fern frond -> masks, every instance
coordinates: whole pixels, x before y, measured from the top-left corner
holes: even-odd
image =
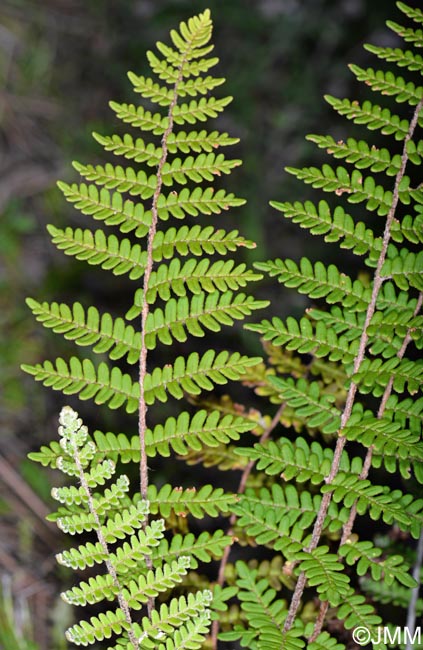
[[[218,147],[234,145],[239,142],[239,139],[230,137],[227,133],[220,133],[217,131],[208,131],[204,130],[187,132],[179,130],[169,135],[168,142],[168,149],[170,153],[175,153],[178,151],[185,153],[192,151],[198,153],[202,151],[209,152],[215,151]]]
[[[108,404],[109,408],[115,409],[124,405],[128,413],[132,413],[138,408],[139,390],[139,382],[134,382],[130,375],[122,372],[117,366],[110,368],[105,362],[101,362],[97,368],[88,358],[81,361],[76,357],[71,357],[68,363],[60,358],[56,359],[56,367],[49,361],[33,366],[24,364],[23,369],[45,385],[62,392],[67,395],[78,394],[80,399],[94,399],[96,404]]]
[[[128,273],[130,278],[135,280],[143,276],[146,260],[146,252],[142,250],[139,244],[133,244],[127,238],[120,240],[114,235],[106,236],[102,230],[91,231],[87,229],[83,230],[79,228],[75,229],[68,227],[64,230],[49,225],[48,229],[54,244],[68,255],[74,256],[79,260],[83,260],[92,265],[99,265],[104,269],[111,270],[114,275],[120,275]]]
[[[335,395],[322,393],[320,386],[317,382],[309,383],[306,379],[301,379],[296,382],[291,378],[285,379],[269,376],[269,381],[275,386],[283,401],[295,409],[296,416],[300,418],[306,418],[310,427],[318,427],[325,433],[333,433],[338,430],[340,423],[340,411],[333,404],[335,400]]]
[[[285,647],[282,626],[286,613],[286,601],[279,599],[275,599],[276,594],[275,590],[269,587],[267,580],[258,578],[256,571],[251,571],[246,563],[238,561],[236,567],[238,576],[237,585],[239,589],[238,597],[241,602],[241,608],[245,615],[258,643],[257,647],[261,649],[267,648],[271,650],[278,648]]]
[[[406,67],[408,70],[422,72],[423,70],[423,57],[410,50],[405,51],[399,48],[384,47],[380,47],[369,44],[364,44],[365,49],[376,55],[380,59],[395,63],[400,67]]]
[[[417,393],[423,381],[423,362],[419,361],[415,362],[408,359],[401,359],[395,357],[384,362],[381,358],[372,359],[364,359],[359,371],[353,375],[353,380],[360,384],[360,391],[366,394],[371,392],[376,396],[382,396],[386,383],[392,376],[392,389],[401,394],[405,389],[411,394]]]
[[[405,27],[393,21],[387,21],[387,26],[393,31],[401,37],[405,42],[413,44],[417,47],[423,47],[423,32],[421,29],[413,30],[415,29]]]
[[[321,320],[314,325],[308,318],[304,317],[299,321],[289,316],[285,322],[275,317],[270,321],[263,321],[259,324],[247,325],[247,329],[258,332],[263,336],[265,341],[271,341],[273,345],[284,345],[287,350],[295,350],[300,353],[310,353],[318,358],[327,357],[332,361],[341,361],[345,364],[350,364],[356,354],[358,346],[358,331],[356,338],[351,341],[346,337],[338,336],[334,330],[326,327],[325,323]]]
[[[402,76],[397,76],[390,71],[375,70],[371,68],[364,69],[354,64],[349,64],[350,69],[359,81],[363,81],[374,91],[379,91],[386,95],[395,97],[397,102],[406,102],[412,106],[418,105],[423,96],[423,87],[417,86],[412,81],[406,82]]]
[[[344,567],[338,560],[337,556],[328,552],[330,547],[324,546],[320,546],[312,551],[302,551],[295,556],[300,562],[299,566],[300,570],[304,572],[310,585],[315,587],[321,598],[328,601],[333,606],[338,606],[346,597],[350,593],[349,576],[342,572]]]
[[[377,255],[381,247],[381,239],[375,236],[372,230],[366,227],[363,222],[354,223],[353,218],[345,212],[342,206],[336,206],[333,212],[326,201],[320,201],[316,207],[311,201],[290,203],[281,203],[273,201],[269,204],[283,213],[285,217],[299,224],[301,228],[307,228],[312,234],[323,235],[326,242],[340,242],[341,248],[350,249],[358,255],[367,254]]]
[[[151,305],[155,302],[157,295],[164,300],[169,300],[171,292],[179,296],[185,296],[188,288],[194,294],[204,291],[211,293],[216,291],[225,292],[229,290],[236,290],[240,287],[245,287],[248,282],[260,280],[262,276],[246,268],[245,264],[236,265],[234,260],[219,260],[213,263],[205,257],[199,261],[193,257],[183,264],[176,257],[168,265],[162,264],[151,275],[151,280],[147,293],[147,300]]]
[[[344,625],[347,630],[358,626],[362,626],[369,630],[369,632],[376,632],[375,628],[382,623],[382,619],[375,611],[374,607],[368,603],[363,595],[351,592],[336,612],[339,619],[344,621]],[[374,638],[377,638],[375,634]]]
[[[351,174],[343,167],[338,167],[334,170],[329,164],[324,164],[321,169],[314,167],[299,169],[288,167],[287,171],[306,183],[311,185],[315,188],[319,188],[326,192],[334,192],[338,197],[346,193],[348,202],[353,203],[366,202],[366,208],[371,211],[376,211],[378,215],[384,216],[388,214],[392,204],[393,194],[391,190],[385,190],[383,186],[377,185],[374,178],[370,176],[364,177],[359,169],[354,169]],[[407,205],[410,201],[408,189],[409,179],[404,176],[403,181],[399,189],[399,199]]]
[[[351,101],[348,99],[340,99],[326,94],[325,99],[339,114],[353,121],[357,124],[366,125],[369,130],[380,130],[383,135],[394,135],[396,140],[404,140],[408,132],[409,126],[409,122],[392,113],[388,108],[383,108],[366,100],[361,106],[357,100]]]
[[[158,563],[171,558],[177,558],[181,555],[189,555],[191,559],[191,569],[196,569],[200,561],[207,563],[222,556],[227,546],[233,544],[234,538],[224,534],[222,530],[215,530],[212,534],[204,530],[197,538],[191,532],[186,535],[175,534],[170,541],[162,539],[158,547],[152,550],[152,557],[153,563]]]
[[[327,267],[321,262],[317,262],[313,265],[307,258],[302,258],[299,266],[292,260],[283,261],[278,259],[264,263],[257,263],[256,268],[267,273],[272,277],[277,277],[278,281],[291,288],[295,288],[301,293],[307,294],[311,298],[324,298],[329,304],[340,302],[345,306],[356,311],[365,311],[371,295],[371,290],[358,280],[352,281],[350,277],[339,271],[335,265],[331,264]]]
[[[410,588],[414,588],[416,583],[409,573],[409,568],[401,556],[397,555],[389,556],[381,561],[382,549],[375,546],[369,541],[362,541],[355,542],[350,540],[347,544],[340,546],[339,551],[340,556],[345,558],[348,565],[355,565],[358,576],[362,576],[369,572],[374,580],[383,581],[388,585],[392,584],[396,581]]]
[[[151,167],[156,167],[161,159],[162,153],[162,147],[157,147],[151,142],[147,143],[141,138],[134,139],[131,134],[126,133],[122,136],[115,134],[111,136],[106,136],[93,132],[94,139],[102,145],[106,151],[110,151],[114,153],[118,156],[125,156],[125,158],[139,162],[144,162]]]
[[[187,215],[196,217],[200,214],[210,215],[213,214],[220,214],[223,210],[244,205],[245,200],[237,197],[232,193],[228,193],[222,189],[215,191],[213,187],[204,188],[198,187],[191,192],[187,188],[183,188],[180,192],[173,191],[167,196],[161,194],[158,201],[158,215],[160,219],[166,220],[171,216],[178,219],[183,219]]]
[[[170,484],[165,484],[159,491],[153,483],[148,489],[148,497],[150,504],[150,510],[152,514],[160,513],[162,517],[169,517],[172,511],[181,517],[191,513],[196,519],[202,519],[206,515],[213,517],[217,517],[221,512],[226,513],[231,510],[233,505],[237,500],[236,495],[227,493],[221,488],[213,488],[212,484],[203,486],[198,490],[194,487],[185,489],[178,487],[173,488]]]
[[[122,318],[113,319],[109,313],[100,314],[96,308],[91,305],[86,312],[80,303],[75,303],[71,306],[61,303],[39,303],[32,299],[27,299],[27,303],[38,321],[55,332],[63,334],[66,339],[75,341],[80,346],[92,346],[94,352],[99,353],[109,352],[110,359],[118,359],[126,356],[128,364],[135,363],[139,360],[140,340],[140,333],[135,331],[131,325],[127,325]]]
[[[224,255],[230,252],[234,252],[238,247],[255,248],[255,243],[240,236],[236,230],[227,232],[222,229],[214,230],[212,226],[207,226],[203,228],[197,225],[191,227],[183,226],[177,230],[173,227],[164,232],[159,230],[156,234],[153,245],[153,257],[155,261],[160,261],[163,259],[171,259],[176,252],[181,255],[186,255],[191,254],[196,256],[200,256],[204,253],[211,255],[215,254]]]
[[[146,211],[141,203],[135,203],[128,199],[124,200],[120,192],[111,192],[104,188],[98,189],[95,184],[76,184],[69,185],[60,181],[58,185],[67,200],[84,214],[90,215],[94,219],[99,220],[110,226],[118,226],[121,231],[125,233],[135,231],[135,235],[141,237],[145,236],[151,223],[151,211]],[[69,234],[72,229],[68,229]]]
[[[384,148],[380,149],[375,146],[370,147],[366,141],[349,138],[345,141],[335,141],[334,137],[310,134],[307,139],[317,144],[319,148],[325,149],[327,153],[333,156],[337,159],[345,159],[346,162],[351,163],[358,169],[365,169],[369,168],[371,172],[384,172],[389,176],[395,176],[399,171],[401,164],[401,157],[399,154],[391,155],[388,149]]]

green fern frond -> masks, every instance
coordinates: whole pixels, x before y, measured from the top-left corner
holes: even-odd
[[[392,555],[381,561],[382,549],[375,546],[369,541],[356,542],[350,541],[339,548],[339,554],[344,557],[348,565],[355,565],[358,576],[362,576],[369,572],[374,580],[383,581],[388,585],[392,584],[396,581],[410,588],[414,588],[418,585],[409,574],[409,568],[404,562],[403,558],[398,555]]]
[[[331,264],[327,267],[321,262],[317,262],[313,265],[307,258],[302,258],[299,266],[292,260],[283,261],[278,259],[264,263],[257,263],[256,266],[259,270],[267,272],[272,277],[277,277],[279,282],[283,282],[288,288],[295,288],[301,293],[307,294],[311,298],[325,298],[329,305],[340,301],[346,307],[359,311],[365,311],[371,294],[370,288],[364,287],[362,283],[356,280],[352,281],[350,277],[339,271],[335,265]]]
[[[88,229],[83,230],[79,228],[75,229],[68,227],[64,230],[58,229],[50,225],[48,229],[54,244],[68,255],[74,256],[79,260],[83,260],[92,265],[99,265],[104,269],[111,270],[114,275],[120,275],[128,273],[130,278],[134,280],[140,278],[144,273],[146,258],[146,253],[141,248],[139,244],[132,244],[129,239],[125,238],[121,240],[114,235],[106,236],[102,230],[92,231]]]
[[[170,484],[165,484],[159,491],[155,485],[150,485],[148,489],[148,497],[152,514],[160,513],[161,517],[168,518],[173,510],[178,516],[185,516],[191,513],[196,519],[201,519],[206,515],[213,517],[217,517],[222,513],[226,513],[232,510],[232,506],[237,500],[236,495],[227,493],[221,488],[214,488],[210,485],[203,486],[198,490],[194,487],[185,489],[178,487],[172,488]]]
[[[354,64],[350,64],[350,69],[360,82],[362,81],[374,91],[378,91],[386,95],[395,97],[397,101],[401,103],[406,102],[412,106],[418,105],[423,96],[423,87],[417,86],[412,81],[406,82],[402,76],[397,76],[391,71],[374,70],[373,68],[364,69]]]
[[[328,103],[340,114],[360,125],[366,125],[369,130],[380,130],[383,135],[394,135],[396,140],[404,140],[408,132],[409,126],[409,122],[392,113],[388,108],[383,108],[366,100],[361,106],[357,100],[351,101],[348,99],[340,99],[326,94],[325,98]]]
[[[320,201],[316,207],[311,201],[290,203],[281,203],[273,201],[269,204],[283,213],[285,217],[299,224],[301,228],[307,228],[312,234],[325,235],[324,239],[328,242],[340,242],[341,248],[351,249],[355,254],[377,254],[381,246],[381,239],[376,237],[371,229],[367,228],[363,222],[355,223],[351,216],[345,212],[342,206],[336,206],[332,214],[330,206],[326,201]]]

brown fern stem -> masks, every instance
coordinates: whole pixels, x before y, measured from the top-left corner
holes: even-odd
[[[357,354],[354,360],[353,374],[357,373],[365,357],[365,353],[369,337],[368,328],[376,308],[377,299],[383,283],[382,270],[386,257],[391,234],[391,229],[399,199],[399,192],[400,184],[404,176],[408,160],[407,145],[413,136],[423,104],[422,99],[415,109],[404,143],[401,159],[401,165],[395,179],[392,203],[386,221],[381,250],[375,272],[372,292],[367,311]],[[343,411],[331,468],[329,475],[325,479],[326,485],[331,485],[338,474],[342,453],[346,443],[346,439],[342,434],[350,418],[358,387],[357,382],[351,381]],[[317,547],[321,537],[324,523],[331,500],[332,494],[328,492],[323,495],[312,533],[311,540],[305,551],[310,552]],[[300,605],[306,582],[306,575],[302,572],[297,582],[283,629],[285,633],[291,629]]]
[[[351,535],[357,514],[357,501],[355,501],[350,511],[348,520],[344,525],[339,547],[346,543]],[[310,643],[316,639],[322,628],[324,622],[324,618],[328,607],[327,601],[323,601],[320,606],[320,610],[318,618],[312,634],[308,640]],[[394,380],[393,376],[391,376],[381,399],[377,415],[378,419],[382,418],[384,414],[387,402],[391,394]],[[374,447],[372,444],[368,449],[364,461],[362,470],[359,476],[361,480],[367,479],[370,470]],[[409,328],[397,356],[401,360],[404,356],[407,348],[412,339],[410,330]],[[423,301],[423,293],[420,292],[416,305],[413,316],[417,316],[421,309]]]
[[[179,74],[174,86],[174,94],[168,110],[168,124],[161,141],[162,153],[157,169],[157,185],[153,197],[151,210],[152,220],[148,233],[147,256],[143,282],[143,293],[141,319],[141,341],[139,363],[139,382],[140,392],[138,412],[138,427],[140,442],[140,491],[142,499],[147,500],[148,494],[148,468],[145,439],[145,435],[147,427],[147,405],[145,399],[144,383],[147,372],[147,349],[145,339],[145,332],[148,315],[150,310],[147,298],[148,287],[153,267],[153,245],[157,229],[158,215],[158,203],[163,183],[162,171],[167,160],[168,152],[167,144],[169,136],[173,129],[173,113],[178,97],[177,92],[178,86],[182,79],[182,71],[186,59],[185,55],[179,67]],[[154,598],[148,598],[147,607],[149,618],[154,608]],[[151,570],[153,566],[151,557],[147,555],[145,559],[147,568]],[[144,526],[149,522],[147,517]]]

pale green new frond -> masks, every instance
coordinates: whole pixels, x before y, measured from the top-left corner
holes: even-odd
[[[179,79],[188,78],[192,76],[199,76],[203,73],[207,72],[218,63],[218,57],[203,58],[189,61],[184,55],[180,55],[170,48],[162,43],[158,43],[158,49],[167,57],[173,55],[174,63],[176,66],[169,63],[164,59],[160,59],[151,51],[147,52],[147,58],[153,72],[161,79],[172,86],[176,85]]]
[[[138,610],[152,597],[156,597],[159,593],[167,591],[177,584],[181,583],[190,566],[190,558],[186,556],[181,556],[177,560],[164,564],[163,567],[158,567],[153,571],[149,571],[144,575],[139,575],[136,580],[130,580],[122,591],[123,596],[131,609]]]
[[[194,621],[189,621],[178,629],[171,633],[173,634],[167,637],[166,644],[161,644],[157,646],[157,650],[182,650],[189,649],[196,650],[201,648],[209,632],[210,625],[211,621],[210,616],[210,610],[207,610],[197,615]]]
[[[194,124],[198,121],[204,122],[211,118],[216,118],[233,99],[231,96],[218,99],[213,97],[205,98],[204,97],[199,100],[192,100],[188,103],[180,104],[176,105],[173,112],[173,117],[175,124],[181,125],[188,124]]]
[[[360,332],[356,332],[356,337],[352,340],[346,337],[338,336],[334,330],[325,326],[323,319],[314,324],[306,317],[297,320],[292,317],[288,317],[285,322],[275,316],[271,322],[266,320],[258,324],[247,325],[246,328],[261,334],[265,341],[271,341],[273,345],[283,346],[288,350],[294,350],[302,354],[310,353],[319,358],[326,357],[332,361],[340,361],[345,364],[351,364],[357,352]]]
[[[237,500],[237,495],[227,493],[221,488],[215,488],[214,490],[212,485],[206,485],[197,490],[195,487],[183,489],[182,487],[176,487],[166,484],[159,490],[154,484],[150,484],[148,488],[148,497],[150,504],[150,510],[152,514],[160,513],[162,517],[169,517],[172,511],[181,516],[185,516],[191,514],[198,519],[202,519],[206,515],[213,517],[217,517],[222,513],[226,513],[231,511],[233,505]]]
[[[178,598],[174,598],[168,603],[161,604],[159,608],[152,611],[151,618],[143,617],[142,622],[143,633],[147,635],[149,639],[157,639],[161,638],[161,631],[171,635],[174,628],[180,627],[185,622],[192,619],[210,607],[212,596],[211,590],[204,590],[194,593],[188,593],[187,596],[181,596]]]
[[[371,289],[358,280],[353,281],[344,273],[339,271],[335,265],[331,264],[326,267],[320,260],[313,265],[307,258],[302,258],[299,267],[292,259],[283,261],[278,259],[264,263],[256,263],[255,266],[258,270],[267,272],[272,277],[277,277],[279,281],[289,288],[295,288],[301,293],[307,294],[311,298],[324,298],[329,304],[340,302],[347,308],[360,312],[366,310],[371,294]]]
[[[68,185],[60,181],[58,185],[64,194],[65,198],[84,214],[90,215],[93,219],[101,221],[110,226],[118,226],[121,231],[125,233],[135,231],[136,236],[143,237],[147,234],[149,226],[151,225],[151,211],[146,211],[141,203],[135,203],[129,199],[123,200],[122,194],[118,192],[110,192],[104,188],[98,189],[95,184],[87,185],[83,183],[79,185],[77,184]]]
[[[104,269],[111,270],[114,275],[120,275],[128,273],[131,279],[138,279],[143,275],[146,261],[146,252],[142,250],[139,244],[132,244],[130,240],[126,238],[121,240],[112,234],[107,237],[102,230],[91,231],[87,229],[83,230],[79,228],[75,229],[68,227],[64,230],[49,225],[48,230],[55,245],[67,255],[75,256],[79,260],[83,260],[92,265],[98,265]]]
[[[106,558],[110,559],[118,574],[120,575],[132,570],[141,563],[144,564],[146,555],[154,553],[154,548],[158,546],[163,539],[163,533],[164,525],[162,520],[153,520],[151,524],[131,536],[112,553],[107,556],[100,542],[93,543],[89,542],[63,551],[56,556],[58,563],[73,569],[81,569],[103,563]]]
[[[110,610],[90,618],[89,621],[82,621],[78,624],[76,624],[67,630],[66,635],[67,640],[77,645],[89,645],[101,640],[110,638],[114,634],[120,634],[129,627],[122,609],[117,609],[114,612]]]
[[[369,130],[379,130],[385,135],[394,135],[396,140],[404,140],[408,132],[409,126],[409,122],[394,114],[387,108],[375,105],[366,99],[361,106],[357,100],[351,101],[348,99],[340,99],[326,94],[325,99],[339,114],[344,116],[353,121],[357,124],[366,125]]]
[[[362,222],[355,223],[352,217],[344,211],[343,206],[338,206],[332,211],[327,202],[322,200],[316,205],[310,201],[290,203],[282,203],[271,200],[270,205],[283,213],[285,217],[299,224],[301,228],[307,228],[312,234],[323,235],[326,242],[340,242],[340,247],[350,249],[358,255],[369,254],[377,257],[381,247],[381,238],[375,236],[373,231]]]
[[[406,82],[403,77],[394,75],[390,70],[386,71],[378,70],[371,68],[364,69],[354,64],[350,64],[350,68],[360,82],[362,81],[374,91],[379,91],[386,95],[395,97],[397,102],[407,102],[412,106],[416,106],[422,98],[423,94],[423,87],[417,86],[412,81]]]
[[[39,303],[32,299],[27,299],[27,303],[38,321],[43,323],[45,327],[53,329],[54,332],[62,334],[67,340],[74,340],[76,344],[83,346],[92,346],[94,352],[99,353],[108,352],[111,359],[115,360],[126,356],[127,363],[135,363],[139,360],[140,348],[140,333],[135,331],[131,325],[126,324],[122,318],[113,319],[109,313],[100,314],[96,308],[91,305],[86,311],[78,301],[71,306],[61,303]]]
[[[100,602],[104,600],[114,601],[119,590],[117,586],[113,584],[113,578],[108,574],[90,577],[87,582],[82,581],[76,586],[61,594],[61,598],[69,604],[83,606]]]
[[[127,535],[131,535],[142,526],[143,520],[143,501],[137,504],[121,510],[105,521],[101,528],[102,532],[107,543],[113,543],[120,539],[124,539]],[[63,507],[60,507],[54,517],[59,528],[70,535],[74,535],[95,530],[97,525],[94,517],[91,513],[81,509],[77,512],[70,512]]]
[[[134,412],[138,408],[139,390],[139,382],[134,382],[129,374],[125,374],[117,367],[110,367],[102,361],[97,368],[88,358],[82,361],[72,356],[68,363],[60,358],[56,359],[56,367],[50,360],[34,366],[23,364],[22,369],[35,377],[36,381],[42,381],[44,385],[61,391],[65,394],[78,394],[80,399],[94,399],[96,404],[108,404],[109,408],[116,409],[125,404],[128,413]]]
[[[142,170],[137,171],[130,167],[115,166],[109,163],[102,165],[84,165],[74,161],[73,166],[84,178],[108,189],[116,189],[119,193],[127,192],[133,196],[140,196],[141,199],[148,199],[153,196],[157,183],[157,179],[156,175],[148,175]]]

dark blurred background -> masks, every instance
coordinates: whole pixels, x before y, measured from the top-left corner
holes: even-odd
[[[268,207],[269,200],[305,200],[310,192],[282,170],[286,165],[301,166],[322,161],[322,154],[303,138],[309,131],[342,137],[353,130],[335,116],[321,97],[326,93],[342,97],[363,96],[346,64],[373,65],[373,58],[361,48],[364,42],[395,45],[395,39],[383,23],[389,18],[402,22],[393,0],[212,0],[88,0],[0,0],[0,317],[2,329],[0,344],[0,477],[2,522],[0,526],[0,648],[33,648],[31,637],[41,649],[50,647],[52,629],[63,627],[67,615],[56,598],[57,586],[51,576],[58,542],[54,530],[43,522],[50,489],[49,478],[25,459],[27,452],[55,436],[57,415],[64,398],[41,388],[18,370],[21,363],[34,363],[54,356],[70,356],[71,346],[35,324],[24,303],[25,296],[69,302],[76,300],[112,311],[127,298],[122,281],[59,254],[49,242],[45,224],[93,226],[66,203],[55,186],[56,179],[75,180],[70,161],[97,162],[106,158],[91,136],[92,130],[111,135],[117,123],[107,101],[135,101],[125,72],[147,73],[145,53],[183,19],[210,6],[215,24],[214,43],[220,62],[217,74],[228,79],[223,91],[235,97],[218,126],[242,139],[231,155],[245,162],[225,183],[228,189],[249,200],[246,207],[220,219],[223,227],[237,228],[259,244],[248,260],[319,255],[319,244]],[[276,298],[273,309],[277,314],[298,313],[305,306],[302,298],[291,292],[278,293],[264,283],[257,293]],[[249,353],[257,343],[244,336],[243,345]],[[106,423],[112,430],[123,426],[113,417]],[[95,418],[94,409],[83,405],[88,418]],[[53,647],[63,647],[57,634]],[[53,613],[47,623],[47,609]]]

